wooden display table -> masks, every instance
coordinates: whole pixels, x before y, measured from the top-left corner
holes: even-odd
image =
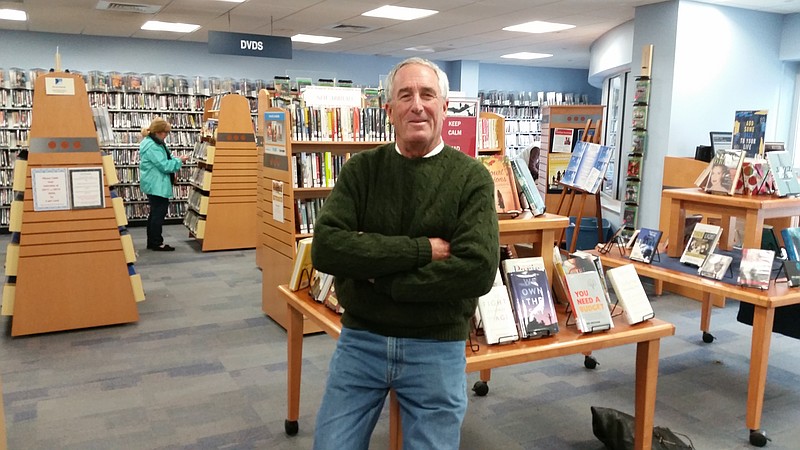
[[[778,307],[800,303],[800,289],[790,289],[786,283],[776,283],[772,280],[768,290],[741,287],[702,277],[630,260],[619,255],[615,247],[609,253],[602,255],[595,251],[590,252],[599,256],[604,266],[611,268],[633,263],[639,275],[657,280],[691,287],[703,293],[700,326],[703,336],[703,342],[710,343],[715,338],[709,333],[713,296],[727,297],[754,305],[754,314],[752,330],[746,418],[746,425],[751,430],[750,442],[755,445],[762,446],[766,444],[766,434],[760,427],[767,373],[769,353],[775,310]]]
[[[488,346],[482,336],[471,338],[481,346],[474,352],[466,346],[466,372],[481,371],[481,377],[485,382],[484,375],[494,368],[580,353],[629,344],[637,343],[635,391],[635,449],[651,449],[658,370],[658,357],[661,338],[674,335],[674,325],[657,319],[653,319],[634,326],[626,325],[621,319],[615,320],[615,328],[606,332],[584,335],[580,334],[574,326],[567,326],[564,320],[566,315],[560,310],[559,319],[560,331],[553,337],[534,340],[529,340],[498,346]],[[279,294],[286,299],[290,318],[287,331],[288,367],[288,401],[286,427],[287,434],[292,435],[298,433],[303,339],[303,316],[317,324],[330,336],[338,339],[341,329],[340,317],[325,306],[310,299],[306,290],[293,292],[283,285],[278,287]],[[390,398],[390,449],[402,448],[399,406],[393,394]]]
[[[730,227],[732,217],[739,217],[745,220],[744,232],[742,242],[744,248],[761,248],[761,236],[765,219],[785,218],[800,215],[800,198],[781,198],[770,196],[757,196],[742,195],[726,196],[709,194],[697,188],[687,188],[683,189],[670,189],[662,191],[662,198],[670,200],[669,226],[667,232],[669,238],[668,255],[672,257],[677,257],[681,255],[684,249],[682,245],[686,210],[702,211],[722,217],[722,234],[720,240],[720,248],[729,249]]]
[[[526,219],[515,219],[499,220],[500,243],[508,245],[522,243],[533,243],[533,255],[544,257],[544,264],[548,279],[552,284],[553,276],[553,259],[551,255],[552,249],[561,231],[569,225],[569,217],[546,213],[537,217]]]

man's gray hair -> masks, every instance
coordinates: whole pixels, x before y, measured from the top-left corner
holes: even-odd
[[[385,88],[387,102],[392,100],[394,79],[398,70],[406,65],[417,64],[429,67],[435,72],[438,78],[440,93],[445,100],[448,98],[449,88],[449,81],[445,72],[436,64],[426,59],[418,57],[411,57],[401,62],[394,66],[387,76],[387,80]]]

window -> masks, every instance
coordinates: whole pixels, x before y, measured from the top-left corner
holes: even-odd
[[[605,82],[604,89],[604,101],[606,118],[603,140],[604,145],[615,147],[611,161],[604,177],[602,192],[606,197],[615,200],[620,200],[620,181],[624,175],[621,171],[622,152],[621,148],[623,127],[626,115],[626,99],[625,91],[630,71],[609,77]]]

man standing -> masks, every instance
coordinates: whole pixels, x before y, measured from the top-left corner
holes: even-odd
[[[465,345],[478,297],[490,290],[499,262],[498,224],[494,204],[494,183],[489,173],[480,163],[442,142],[441,134],[449,87],[446,74],[432,62],[419,58],[409,58],[392,69],[387,78],[387,112],[395,129],[396,141],[355,155],[346,163],[315,224],[312,257],[315,268],[335,276],[337,296],[345,311],[342,317],[343,328],[330,364],[330,372],[316,425],[314,449],[366,449],[389,389],[395,390],[400,407],[404,447],[411,449],[457,449],[467,404]]]

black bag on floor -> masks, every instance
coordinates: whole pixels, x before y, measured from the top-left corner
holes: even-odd
[[[632,450],[634,446],[634,439],[635,425],[633,417],[615,409],[591,406],[593,434],[610,450]],[[694,450],[693,444],[687,444],[673,432],[667,428],[655,426],[653,431],[652,450]]]

